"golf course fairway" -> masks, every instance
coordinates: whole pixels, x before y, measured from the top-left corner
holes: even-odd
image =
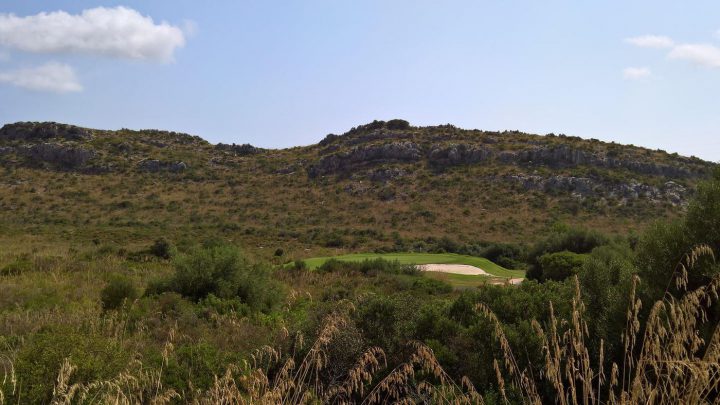
[[[380,258],[390,261],[396,261],[403,264],[415,264],[419,265],[428,264],[463,264],[478,267],[493,276],[507,278],[521,278],[525,277],[525,272],[521,270],[510,270],[498,265],[487,259],[479,257],[447,253],[442,253],[438,254],[428,253],[360,253],[358,254],[353,254],[325,257],[317,257],[304,260],[309,269],[316,269],[330,259],[334,259],[342,261],[351,261],[358,262]]]

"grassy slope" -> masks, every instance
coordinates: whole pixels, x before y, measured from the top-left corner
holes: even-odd
[[[393,253],[385,254],[364,253],[360,254],[353,254],[330,257],[319,257],[306,259],[305,262],[311,270],[320,266],[327,261],[334,258],[343,261],[361,261],[371,259],[382,258],[386,260],[397,261],[404,264],[464,264],[478,267],[495,276],[502,277],[525,277],[525,272],[521,270],[510,270],[496,264],[487,259],[483,258],[463,255],[446,253],[442,254],[420,253]]]
[[[424,250],[414,246],[417,241],[446,238],[463,245],[481,242],[530,242],[559,222],[618,235],[643,229],[653,219],[676,217],[682,209],[641,199],[627,202],[597,198],[579,199],[567,193],[545,193],[502,180],[503,176],[528,173],[602,178],[608,181],[635,181],[658,185],[671,178],[584,166],[561,168],[515,166],[494,162],[435,170],[424,160],[413,162],[378,161],[347,171],[353,175],[332,175],[309,179],[307,169],[325,156],[386,142],[386,140],[361,140],[373,131],[348,135],[328,146],[312,145],[242,156],[219,150],[199,139],[162,132],[124,131],[96,131],[94,140],[70,144],[96,149],[100,165],[108,165],[112,171],[93,174],[52,169],[11,154],[0,155],[0,249],[15,254],[80,249],[93,243],[131,250],[146,247],[161,236],[179,245],[217,237],[241,246],[250,256],[270,260],[276,248],[283,248],[285,259],[384,250]],[[426,150],[437,144],[466,143],[508,152],[541,146],[566,145],[584,150],[611,151],[640,162],[671,163],[675,158],[663,152],[565,137],[545,137],[516,133],[488,133],[445,127],[427,127],[402,131],[403,139],[423,145]],[[147,173],[136,168],[145,159],[187,163],[190,168],[180,173]],[[367,172],[382,168],[403,170],[402,179],[371,181]],[[0,141],[0,147],[22,145],[22,141]],[[672,179],[692,188],[696,179]],[[68,143],[60,139],[50,139],[54,142]]]

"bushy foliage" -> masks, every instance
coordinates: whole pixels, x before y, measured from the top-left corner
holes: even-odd
[[[16,374],[18,378],[18,390],[8,398],[8,403],[26,403],[33,404],[50,403],[53,396],[54,386],[58,373],[65,359],[69,359],[77,369],[69,383],[77,383],[88,382],[100,379],[106,379],[116,375],[128,364],[129,356],[114,340],[85,331],[77,331],[67,327],[58,327],[50,330],[43,331],[36,334],[27,342],[23,346],[17,355],[14,365]]]
[[[642,278],[647,281],[643,288],[648,300],[657,299],[666,291],[674,294],[677,290],[671,280],[684,256],[696,246],[707,245],[716,252],[720,251],[720,169],[717,170],[713,178],[699,185],[697,194],[688,208],[686,216],[680,220],[669,222],[658,222],[652,225],[639,241],[636,264]],[[720,266],[708,257],[701,257],[700,262],[695,265],[693,271],[688,272],[688,288],[696,288],[707,283],[711,278],[720,273]]]
[[[623,349],[621,342],[617,339],[625,328],[626,314],[629,303],[627,297],[631,296],[632,284],[632,278],[637,269],[633,265],[634,253],[630,247],[623,243],[614,243],[609,245],[596,248],[586,257],[579,275],[582,294],[587,310],[589,337],[592,342],[589,346],[595,350],[592,354],[599,355],[600,340],[604,342],[604,348],[607,358],[617,362],[621,360]]]
[[[543,277],[542,268],[539,262],[539,258],[548,253],[553,253],[565,251],[581,254],[590,252],[595,248],[609,243],[609,239],[598,232],[581,228],[574,228],[561,225],[556,225],[545,238],[536,243],[529,251],[526,261],[530,266],[527,273],[527,278],[541,281]]]
[[[387,129],[392,130],[405,130],[410,128],[410,125],[408,121],[400,119],[394,119],[387,121],[385,125]]]
[[[211,295],[224,299],[237,298],[254,310],[267,312],[271,310],[281,301],[284,294],[282,286],[271,277],[271,269],[266,265],[249,263],[240,253],[236,247],[225,245],[209,244],[211,245],[193,249],[190,253],[179,256],[174,260],[175,273],[172,277],[154,282],[148,288],[147,294],[156,294],[169,291],[176,292],[194,301],[198,301]]]
[[[381,258],[370,259],[359,262],[347,261],[342,261],[335,259],[331,259],[322,264],[317,271],[326,273],[335,272],[354,272],[369,276],[374,276],[380,274],[394,274],[419,275],[420,271],[415,266],[411,265],[402,264],[397,261],[389,261]]]
[[[542,271],[542,280],[550,280],[561,281],[573,275],[577,274],[584,261],[583,255],[567,251],[561,251],[563,252],[547,253],[538,258],[538,262]]]
[[[138,294],[136,289],[132,282],[128,278],[120,276],[114,276],[103,289],[101,292],[101,302],[103,310],[113,310],[121,307],[126,302],[137,298]]]
[[[176,254],[176,249],[167,239],[163,238],[158,238],[149,249],[149,253],[159,258],[164,259],[169,259]]]

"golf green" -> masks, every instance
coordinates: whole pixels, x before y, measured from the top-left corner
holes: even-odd
[[[521,278],[525,276],[525,272],[521,270],[510,270],[498,265],[487,259],[478,257],[448,253],[437,254],[427,253],[389,253],[385,254],[373,253],[360,253],[358,254],[352,254],[327,257],[317,257],[304,260],[309,269],[315,269],[319,267],[328,260],[333,259],[344,261],[355,261],[355,262],[380,258],[391,261],[397,261],[403,264],[463,264],[477,267],[494,276],[509,278]]]

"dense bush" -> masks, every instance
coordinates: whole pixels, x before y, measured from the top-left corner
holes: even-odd
[[[155,294],[171,291],[176,292],[194,301],[198,301],[210,295],[223,299],[238,298],[252,309],[256,311],[269,312],[281,301],[284,295],[280,284],[271,277],[271,270],[267,265],[251,264],[242,257],[238,249],[232,246],[211,244],[200,248],[195,248],[190,253],[179,256],[174,260],[175,273],[172,277],[154,282],[148,287],[147,294]]]
[[[636,264],[642,278],[648,282],[644,287],[648,301],[662,296],[666,290],[671,293],[678,292],[671,281],[674,272],[686,254],[702,244],[708,246],[716,252],[720,251],[720,168],[711,180],[701,184],[695,197],[688,208],[687,214],[683,219],[672,222],[659,222],[651,226],[638,243]],[[688,276],[689,289],[693,289],[706,284],[712,277],[720,273],[720,266],[708,255],[702,255]]]
[[[539,265],[542,270],[542,280],[550,280],[561,281],[573,275],[577,274],[584,261],[583,255],[567,251],[561,251],[563,252],[548,253],[541,256],[538,260]]]
[[[108,283],[101,292],[101,302],[103,310],[111,310],[119,308],[127,301],[135,299],[138,295],[137,291],[131,281],[125,277],[115,276]]]
[[[73,374],[70,384],[94,381],[98,379],[106,379],[116,375],[126,366],[129,360],[129,354],[113,340],[95,334],[72,330],[66,327],[57,327],[36,334],[23,345],[14,362],[15,373],[18,379],[16,392],[9,394],[8,403],[23,403],[34,404],[49,403],[53,395],[54,384],[65,358],[78,368]]]
[[[149,253],[159,258],[166,259],[170,259],[176,252],[175,248],[169,241],[164,238],[158,238],[149,249]]]
[[[410,128],[410,125],[408,121],[400,119],[393,119],[386,122],[386,128],[392,130],[405,130]]]
[[[524,266],[521,262],[523,254],[523,250],[519,245],[499,243],[492,243],[481,248],[479,256],[486,258],[505,268],[512,269],[520,269]]]
[[[354,272],[369,276],[374,276],[380,274],[394,274],[419,275],[420,273],[416,266],[410,265],[402,264],[397,261],[389,261],[381,258],[369,259],[359,262],[347,261],[343,261],[335,259],[331,259],[322,264],[318,269],[319,272]]]
[[[527,278],[537,280],[542,280],[543,276],[539,258],[548,253],[553,253],[565,251],[581,254],[590,252],[595,248],[609,243],[609,239],[598,232],[581,228],[573,228],[561,225],[556,225],[545,238],[536,243],[530,250],[527,255],[526,261],[530,267],[527,272]]]

